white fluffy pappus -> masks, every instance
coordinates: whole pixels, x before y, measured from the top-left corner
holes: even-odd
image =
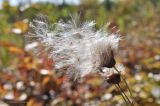
[[[33,38],[32,39],[36,38],[36,40],[42,44],[45,48],[45,52],[46,51],[50,52],[48,54],[52,57],[55,62],[55,69],[60,69],[64,67],[67,67],[66,73],[71,77],[78,78],[83,77],[90,73],[94,73],[99,71],[99,68],[103,68],[107,64],[113,59],[114,59],[114,55],[116,52],[118,48],[120,39],[120,36],[116,34],[110,34],[105,31],[101,29],[99,30],[95,30],[95,24],[97,24],[93,21],[87,21],[83,23],[82,23],[78,20],[78,16],[75,18],[71,17],[71,20],[67,21],[68,22],[62,21],[60,21],[54,24],[54,29],[50,31],[50,27],[47,22],[45,18],[41,16],[40,18],[33,20],[34,21],[30,25],[33,31],[28,36]]]

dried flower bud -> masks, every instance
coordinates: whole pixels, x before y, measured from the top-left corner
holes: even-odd
[[[121,80],[120,75],[119,73],[112,73],[111,75],[106,78],[108,79],[106,79],[108,83],[112,84],[116,84],[120,83]]]
[[[115,66],[116,62],[114,58],[113,51],[111,51],[111,57],[109,63],[104,65],[104,67],[111,68]]]
[[[116,37],[116,35],[111,35],[113,36],[108,36],[107,38],[99,40],[98,42],[93,45],[92,54],[93,59],[92,57],[93,64],[95,64],[95,67],[104,68],[102,67],[112,68],[116,63],[115,59],[114,58],[114,54],[116,51],[118,44],[117,44],[120,39],[121,38]]]

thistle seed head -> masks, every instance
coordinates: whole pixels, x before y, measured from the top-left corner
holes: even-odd
[[[115,34],[109,34],[105,31],[101,29],[99,30],[95,30],[95,24],[97,24],[93,21],[89,21],[83,22],[83,23],[72,17],[71,16],[71,20],[66,21],[60,21],[54,24],[54,29],[50,30],[51,29],[48,23],[42,18],[33,20],[32,24],[31,22],[31,27],[33,31],[34,32],[30,33],[30,37],[32,37],[32,39],[36,38],[35,40],[40,43],[45,47],[45,51],[47,51],[50,57],[52,57],[55,63],[55,69],[60,69],[63,67],[68,67],[66,73],[71,77],[83,77],[88,74],[93,73],[98,71],[99,69],[104,67],[109,68],[113,67],[116,63],[114,57],[118,48],[120,37],[119,35]]]

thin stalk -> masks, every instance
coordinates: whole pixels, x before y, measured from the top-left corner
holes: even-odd
[[[120,85],[121,84],[116,84],[118,85],[120,89],[123,93],[131,105],[133,106],[133,105],[129,98],[128,97],[123,91]]]
[[[133,96],[130,89],[128,84],[127,83],[127,82],[123,76],[121,76],[122,78],[122,79],[127,87],[128,90],[132,99],[133,100]],[[118,70],[114,65],[114,69],[121,75],[120,70],[119,72]],[[132,102],[133,105],[133,101]]]
[[[121,91],[121,89],[117,86],[119,85],[115,84],[115,87],[120,91],[121,95],[123,98],[126,104],[128,104],[127,100],[126,99]]]

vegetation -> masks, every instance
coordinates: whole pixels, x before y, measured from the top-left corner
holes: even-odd
[[[81,4],[77,6],[64,3],[61,5],[56,5],[49,3],[36,3],[20,4],[15,7],[10,6],[8,0],[3,1],[3,7],[0,11],[0,102],[14,106],[20,105],[21,106],[25,105],[30,106],[66,106],[92,105],[101,106],[115,106],[116,104],[125,105],[125,103],[118,90],[113,86],[105,82],[97,75],[90,75],[84,78],[83,80],[76,84],[71,81],[67,81],[67,76],[58,76],[53,69],[54,65],[54,61],[48,59],[46,52],[37,56],[26,48],[26,41],[24,36],[30,31],[29,22],[39,14],[45,14],[48,18],[50,24],[57,22],[60,18],[66,20],[68,19],[70,14],[80,13],[80,18],[82,21],[89,20],[95,20],[97,29],[110,21],[109,27],[106,30],[113,32],[119,28],[123,39],[120,49],[120,55],[115,59],[124,64],[126,68],[126,72],[124,76],[128,81],[132,91],[135,103],[135,106],[160,106],[160,30],[160,0],[105,0],[101,4],[96,0],[82,0]],[[123,91],[127,90],[124,86]]]

